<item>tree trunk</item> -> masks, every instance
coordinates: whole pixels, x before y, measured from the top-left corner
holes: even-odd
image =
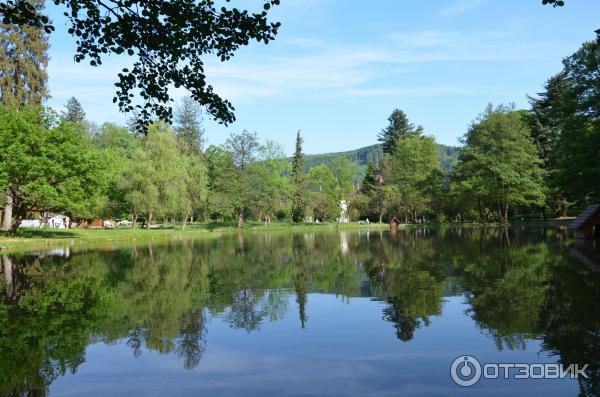
[[[27,213],[26,209],[21,208],[17,208],[16,215],[13,220],[9,227],[8,232],[10,235],[14,235],[19,227],[22,219],[24,219]],[[14,201],[12,204],[13,208],[12,208],[14,211]]]
[[[132,223],[131,227],[133,230],[136,226],[137,221],[138,217],[138,213],[139,212],[135,211],[133,213]]]
[[[146,229],[150,229],[152,221],[153,211],[149,211],[148,213]]]
[[[508,223],[508,204],[500,204],[499,206],[499,210],[501,221],[499,222],[503,225],[507,225]]]
[[[13,202],[13,197],[9,189],[6,194],[6,203],[4,209],[2,227],[2,231],[9,231],[11,228],[12,224]]]
[[[244,218],[243,209],[239,211],[238,217],[237,228],[242,229],[244,225]]]
[[[185,230],[186,224],[187,226],[188,219],[189,217],[188,212],[186,212],[184,217],[182,225],[182,229],[180,230]]]

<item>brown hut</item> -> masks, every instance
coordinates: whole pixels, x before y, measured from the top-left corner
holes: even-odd
[[[569,226],[569,228],[575,230],[577,238],[580,238],[588,240],[596,239],[600,239],[600,204],[592,205],[586,208]]]
[[[97,229],[100,228],[104,228],[103,220],[101,219],[94,219],[89,224],[89,228]]]
[[[395,217],[393,217],[390,222],[390,232],[395,233],[399,232],[398,231],[398,228],[400,224],[400,221]]]

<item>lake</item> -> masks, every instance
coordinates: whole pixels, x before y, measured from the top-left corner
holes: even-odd
[[[344,232],[227,234],[214,238],[146,244],[134,247],[85,250],[62,249],[4,256],[0,286],[0,396],[400,396],[506,395],[523,396],[600,396],[600,273],[593,259],[581,252],[567,231],[552,229],[480,229],[414,229],[397,233],[365,231]],[[450,368],[454,360],[468,354],[482,363],[587,364],[584,376],[574,379],[516,379],[510,369],[508,379],[481,379],[470,388],[453,383]],[[592,255],[600,251],[594,243],[585,247]]]

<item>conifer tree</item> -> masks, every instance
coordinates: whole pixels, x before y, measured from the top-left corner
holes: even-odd
[[[197,102],[191,97],[184,97],[181,102],[176,111],[175,117],[176,121],[176,128],[175,130],[178,138],[187,153],[196,155],[201,154],[205,140],[204,134],[205,132],[202,126],[201,109]]]
[[[370,161],[367,166],[366,174],[362,182],[361,187],[361,191],[366,194],[369,194],[377,185],[377,175],[378,171],[374,163]]]
[[[378,141],[382,143],[384,154],[392,154],[394,151],[394,147],[397,140],[403,138],[419,134],[422,129],[419,127],[415,128],[414,124],[411,123],[405,113],[399,109],[395,109],[388,118],[389,124],[378,136]]]
[[[0,24],[0,97],[2,104],[15,107],[21,107],[27,105],[38,105],[49,96],[47,86],[47,74],[46,69],[48,62],[47,52],[49,47],[47,34],[42,29],[27,25],[5,24]],[[27,0],[39,13],[44,7],[44,0]]]
[[[81,104],[75,97],[70,97],[65,106],[65,111],[63,111],[63,115],[68,122],[75,124],[84,124],[86,120],[86,114]]]
[[[304,218],[305,208],[306,204],[305,191],[306,186],[304,168],[304,156],[302,152],[302,145],[303,141],[298,130],[296,141],[296,147],[293,159],[292,172],[292,182],[294,191],[292,199],[292,218],[293,222],[302,222]]]

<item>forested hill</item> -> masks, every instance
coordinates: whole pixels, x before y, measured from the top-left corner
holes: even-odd
[[[365,173],[367,164],[371,161],[378,164],[383,157],[383,153],[381,144],[377,144],[365,147],[350,151],[319,154],[309,154],[305,155],[304,162],[306,171],[321,164],[331,165],[333,160],[340,156],[346,157],[349,161],[358,165],[358,171],[355,178],[357,182],[361,180]],[[438,157],[445,172],[449,172],[455,164],[457,160],[459,148],[457,147],[438,144],[439,148],[439,152]]]

